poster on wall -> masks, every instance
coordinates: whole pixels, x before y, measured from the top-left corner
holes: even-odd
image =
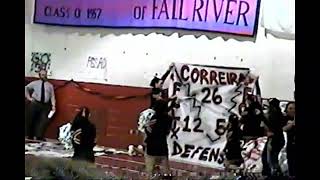
[[[47,71],[48,76],[50,76],[52,74],[51,67],[51,53],[45,52],[32,52],[31,55],[31,60],[30,58],[31,63],[30,70],[31,75],[38,76],[38,73],[43,69]]]
[[[172,111],[174,119],[171,131],[168,137],[169,155],[171,160],[216,168],[223,168],[224,157],[222,152],[226,144],[226,128],[229,117],[232,113],[240,115],[240,105],[243,101],[244,89],[251,84],[244,83],[246,78],[250,71],[249,69],[245,68],[220,67],[184,64],[175,64],[175,66],[171,71],[171,73],[165,81],[167,86],[169,95],[177,95],[179,102]],[[251,83],[255,83],[253,80]]]
[[[189,30],[195,30],[226,33],[248,36],[254,36],[257,29],[259,12],[260,0],[230,0],[226,1],[218,0],[120,0],[74,0],[70,1],[52,0],[36,0],[35,4],[34,19],[34,23],[74,26],[125,28],[173,28]]]
[[[87,56],[87,58],[84,62],[82,70],[80,70],[78,76],[81,77],[88,79],[95,80],[100,80],[105,79],[105,74],[107,67],[107,58],[103,56],[95,55],[89,55],[91,56]]]

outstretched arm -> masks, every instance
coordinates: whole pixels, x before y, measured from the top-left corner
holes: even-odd
[[[171,71],[174,66],[174,63],[171,63],[169,67],[169,68],[161,78],[162,82],[163,81],[167,78]]]

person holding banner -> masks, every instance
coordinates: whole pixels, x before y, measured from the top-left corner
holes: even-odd
[[[151,86],[153,87],[152,91],[151,100],[151,107],[155,112],[150,122],[145,129],[146,135],[145,139],[146,147],[145,162],[146,166],[146,170],[150,177],[156,175],[154,171],[155,169],[155,165],[158,164],[163,163],[165,168],[165,176],[170,174],[170,169],[168,157],[168,150],[167,137],[170,132],[172,122],[172,118],[169,115],[169,111],[168,102],[174,99],[175,97],[168,98],[164,98],[162,86],[162,80],[156,77],[151,81]]]
[[[169,134],[171,126],[171,121],[172,123],[171,117],[170,117],[163,112],[165,107],[165,102],[159,102],[159,104],[154,107],[156,111],[156,113],[153,117],[152,119],[156,122],[153,124],[151,129],[146,131],[146,141],[145,139],[146,147],[146,153],[145,158],[146,170],[149,174],[150,175],[154,175],[155,171],[154,173],[155,165],[158,164],[163,163],[165,168],[165,174],[170,174],[170,169],[168,157],[168,152],[167,135]]]
[[[258,138],[263,136],[263,128],[260,126],[262,121],[264,120],[264,116],[263,114],[262,107],[258,101],[256,101],[255,96],[251,94],[248,94],[246,100],[246,106],[245,110],[241,113],[242,117],[241,118],[241,122],[243,125],[242,134],[243,132],[243,138],[247,141]]]
[[[280,101],[278,99],[274,98],[269,101],[269,107],[268,111],[266,115],[267,117],[265,121],[264,120],[265,129],[267,133],[268,139],[266,143],[263,151],[262,158],[263,169],[262,174],[268,176],[281,176],[282,174],[281,169],[279,163],[279,157],[278,159],[279,154],[285,143],[285,141],[282,128],[284,126],[283,121],[284,123],[284,117],[281,111],[280,105]]]
[[[241,137],[240,133],[239,120],[236,114],[231,114],[229,118],[227,137],[227,143],[224,150],[226,156],[227,162],[226,160],[225,165],[227,168],[231,168],[233,166],[239,167],[244,161],[241,155],[241,143],[240,141]]]
[[[150,85],[152,87],[151,98],[151,102],[150,107],[152,110],[155,105],[155,102],[159,99],[161,99],[161,96],[159,96],[160,91],[163,91],[162,87],[163,85],[164,80],[167,78],[171,71],[174,66],[173,62],[172,64],[170,64],[169,68],[161,78],[156,77],[156,76],[151,80]]]

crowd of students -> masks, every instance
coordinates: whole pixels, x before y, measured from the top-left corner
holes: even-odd
[[[258,101],[256,96],[248,94],[246,98],[246,104],[242,112],[240,117],[234,114],[230,114],[227,130],[227,143],[224,151],[227,159],[225,165],[227,166],[231,165],[240,166],[243,162],[241,154],[241,140],[247,141],[259,138],[259,137],[268,136],[262,155],[263,171],[263,175],[268,176],[281,176],[282,174],[278,159],[279,154],[285,143],[284,132],[286,132],[287,138],[287,142],[286,146],[288,162],[289,175],[295,178],[295,102],[288,102],[284,112],[281,111],[279,100],[275,98],[269,99],[269,105],[266,112],[262,107],[262,103]],[[163,82],[170,72],[172,65],[162,78],[154,77],[150,84],[152,88],[150,109],[154,111],[152,118],[144,127],[145,160],[146,170],[151,178],[159,173],[154,167],[158,164],[163,163],[165,168],[164,178],[171,177],[168,156],[168,151],[167,136],[170,132],[172,121],[170,113],[171,105],[169,108],[169,102],[176,102],[177,96],[168,97],[162,87]],[[72,134],[71,139],[74,150],[74,154],[73,159],[94,162],[94,156],[93,147],[95,146],[96,130],[95,126],[89,121],[90,113],[88,107],[82,107],[72,122],[71,130]],[[49,100],[53,101],[52,106],[55,110],[55,99],[52,85],[47,82],[46,75],[46,71],[41,71],[40,76],[41,80],[33,82],[26,86],[26,97],[34,107],[31,112],[31,118],[33,120],[28,127],[28,137],[33,138],[35,129],[34,125],[43,120],[48,118],[41,114],[47,114],[49,110]],[[39,139],[43,139],[43,132],[36,136]],[[45,95],[45,90],[51,88],[51,92]],[[34,91],[32,96],[28,94],[30,89]]]
[[[295,178],[295,102],[288,102],[284,112],[281,111],[279,99],[273,98],[269,99],[267,109],[264,109],[261,102],[259,102],[257,96],[248,94],[246,98],[245,106],[240,116],[233,114],[230,115],[227,130],[227,143],[224,150],[226,157],[225,166],[235,165],[239,167],[244,161],[241,155],[242,148],[241,141],[247,142],[256,139],[260,137],[267,136],[267,140],[262,155],[262,159],[263,169],[262,174],[267,177],[282,176],[278,155],[285,144],[284,132],[286,132],[287,140],[286,148],[288,161],[289,176]],[[161,78],[155,77],[150,84],[152,88],[151,103],[151,107],[156,113],[146,125],[145,137],[146,153],[145,157],[146,169],[150,176],[155,176],[155,165],[164,162],[165,174],[170,174],[170,169],[168,161],[168,147],[166,139],[171,127],[172,119],[170,116],[168,102],[176,100],[176,97],[167,97],[162,88],[163,80],[168,76],[168,72]]]
[[[260,137],[267,136],[267,141],[263,149],[262,158],[263,169],[262,174],[268,177],[279,176],[283,176],[279,163],[279,154],[281,150],[285,145],[285,136],[284,132],[286,132],[287,140],[286,149],[287,153],[289,176],[291,177],[295,177],[295,136],[295,102],[287,102],[284,112],[283,113],[280,107],[280,102],[278,99],[274,98],[269,99],[269,105],[265,112],[262,106],[253,95],[248,95],[245,109],[242,113],[239,122],[237,116],[231,116],[230,120],[229,118],[228,137],[226,148],[226,157],[229,164],[240,165],[243,161],[241,154],[241,150],[240,141],[243,140],[245,142],[256,139]]]

